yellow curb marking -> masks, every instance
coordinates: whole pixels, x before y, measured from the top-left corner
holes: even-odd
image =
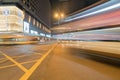
[[[37,68],[42,62],[50,53],[57,45],[58,44],[55,45],[48,51],[35,63],[23,76],[18,80],[28,80],[28,79]]]
[[[16,61],[12,58],[7,55],[1,51],[0,52],[1,54],[14,63],[21,69],[25,72],[29,71],[22,65]]]

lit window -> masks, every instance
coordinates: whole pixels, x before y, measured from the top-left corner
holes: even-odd
[[[45,34],[44,33],[40,33],[40,36],[45,36]]]
[[[39,28],[41,28],[41,24],[40,22]]]
[[[39,22],[37,22],[37,28],[39,26]]]
[[[24,23],[24,32],[29,33],[29,23],[25,22]]]
[[[33,19],[33,25],[35,25],[35,19]]]
[[[38,35],[38,32],[33,30],[29,31],[32,33],[30,34],[37,35]]]
[[[29,16],[29,24],[31,20],[31,16]]]
[[[37,25],[37,21],[35,19],[35,27]]]

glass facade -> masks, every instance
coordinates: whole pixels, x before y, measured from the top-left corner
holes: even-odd
[[[49,34],[50,36],[51,32],[42,22],[41,22],[37,19],[27,12],[24,12],[25,15],[23,16],[25,16],[24,21],[24,33],[26,33],[30,35],[37,36],[41,36],[48,37],[45,35]],[[40,34],[45,34],[43,35]]]

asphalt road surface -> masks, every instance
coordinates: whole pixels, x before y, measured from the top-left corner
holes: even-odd
[[[63,43],[55,45],[55,44],[42,45],[38,44],[30,45],[23,45],[5,46],[0,46],[0,80],[120,80],[120,68],[119,64],[117,65],[112,64],[105,62],[105,60],[100,61],[100,60],[94,59],[90,56],[85,54],[92,54],[93,52],[80,49],[75,49],[73,45],[73,47],[69,47],[69,46]],[[47,57],[44,57],[44,55],[48,54]],[[42,63],[40,63],[41,59],[43,59]],[[27,78],[23,78],[26,77],[27,72],[28,73]],[[35,68],[34,66],[39,66]],[[38,64],[35,63],[39,62],[38,63]],[[71,45],[70,42],[69,44]]]
[[[24,75],[26,71],[30,69],[44,54],[45,53],[51,48],[52,44],[46,45],[42,45],[38,44],[32,45],[28,44],[30,45],[14,45],[4,46],[0,46],[0,80],[18,80]]]

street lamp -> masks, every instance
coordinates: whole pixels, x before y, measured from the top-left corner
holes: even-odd
[[[64,14],[62,12],[61,14],[61,18],[64,18]]]
[[[55,12],[54,17],[58,19],[59,16],[57,12],[56,14]]]
[[[61,21],[65,16],[64,13],[55,13],[54,16],[54,18],[56,18],[58,22],[59,25]]]

